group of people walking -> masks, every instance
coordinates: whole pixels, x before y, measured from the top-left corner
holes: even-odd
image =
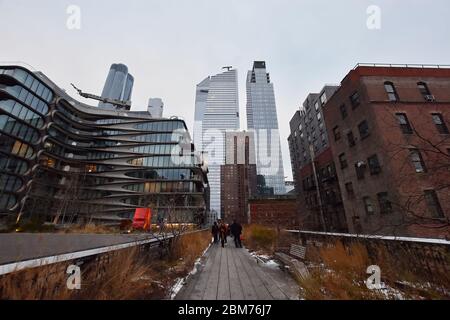
[[[241,236],[242,232],[242,226],[234,219],[231,225],[226,224],[224,221],[214,222],[212,229],[212,235],[214,239],[214,244],[221,242],[223,248],[227,242],[227,238],[230,234],[234,239],[234,241],[236,248],[242,248]]]

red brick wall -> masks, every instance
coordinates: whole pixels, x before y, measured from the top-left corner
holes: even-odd
[[[259,224],[273,227],[288,228],[298,226],[298,220],[296,198],[290,199],[268,199],[258,200],[252,199],[249,201],[251,221],[252,224]]]

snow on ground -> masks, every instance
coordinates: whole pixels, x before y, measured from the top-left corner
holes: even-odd
[[[188,278],[194,275],[198,272],[198,268],[201,264],[201,260],[208,250],[212,244],[208,244],[210,245],[205,249],[201,255],[195,262],[192,270],[190,271],[186,277],[182,278],[177,278],[175,282],[175,283],[170,290],[170,299],[173,300],[182,288],[187,282]]]
[[[251,257],[256,259],[258,263],[262,263],[265,266],[271,268],[276,269],[280,268],[280,264],[273,259],[267,255],[262,254],[258,254],[255,252],[250,252],[249,250],[249,253]]]

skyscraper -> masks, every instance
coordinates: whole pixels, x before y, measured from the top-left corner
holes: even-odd
[[[164,104],[161,98],[150,98],[149,100],[148,107],[148,111],[154,119],[155,118],[162,118],[163,114]]]
[[[128,71],[128,66],[121,64],[112,64],[101,96],[105,98],[127,101],[131,100],[132,91],[134,82],[134,78]],[[115,109],[116,107],[111,104],[100,102],[98,106],[105,109]]]
[[[264,175],[267,187],[273,187],[275,194],[285,194],[284,173],[280,141],[278,122],[273,84],[270,80],[270,75],[266,71],[266,66],[265,61],[255,61],[252,70],[248,71],[247,80],[247,122],[248,130],[254,130],[255,134],[256,151],[257,167],[258,175]]]
[[[221,166],[221,198],[222,218],[229,223],[232,219],[236,219],[241,223],[248,223],[249,220],[248,203],[250,197],[256,195],[257,187],[256,165],[255,150],[255,145],[253,139],[253,132],[237,131],[226,133],[226,164]]]
[[[210,207],[217,212],[219,217],[221,216],[221,193],[220,166],[225,164],[225,132],[239,130],[239,112],[237,71],[233,69],[229,69],[228,71],[212,76],[207,77],[197,85],[196,92],[196,103],[194,133],[194,142],[202,151],[207,153],[209,168],[210,196]]]

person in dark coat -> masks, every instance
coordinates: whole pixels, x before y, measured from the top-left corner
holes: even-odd
[[[214,243],[218,243],[219,229],[219,227],[217,223],[218,222],[214,222],[213,226],[212,227],[212,235],[214,239]]]
[[[234,240],[236,248],[242,248],[241,238],[242,230],[242,226],[235,220],[233,220],[233,224],[230,227],[230,231],[234,238]]]
[[[222,247],[224,247],[225,242],[226,244],[227,231],[227,227],[225,223],[223,222],[221,222],[219,226],[219,233],[221,241]]]

